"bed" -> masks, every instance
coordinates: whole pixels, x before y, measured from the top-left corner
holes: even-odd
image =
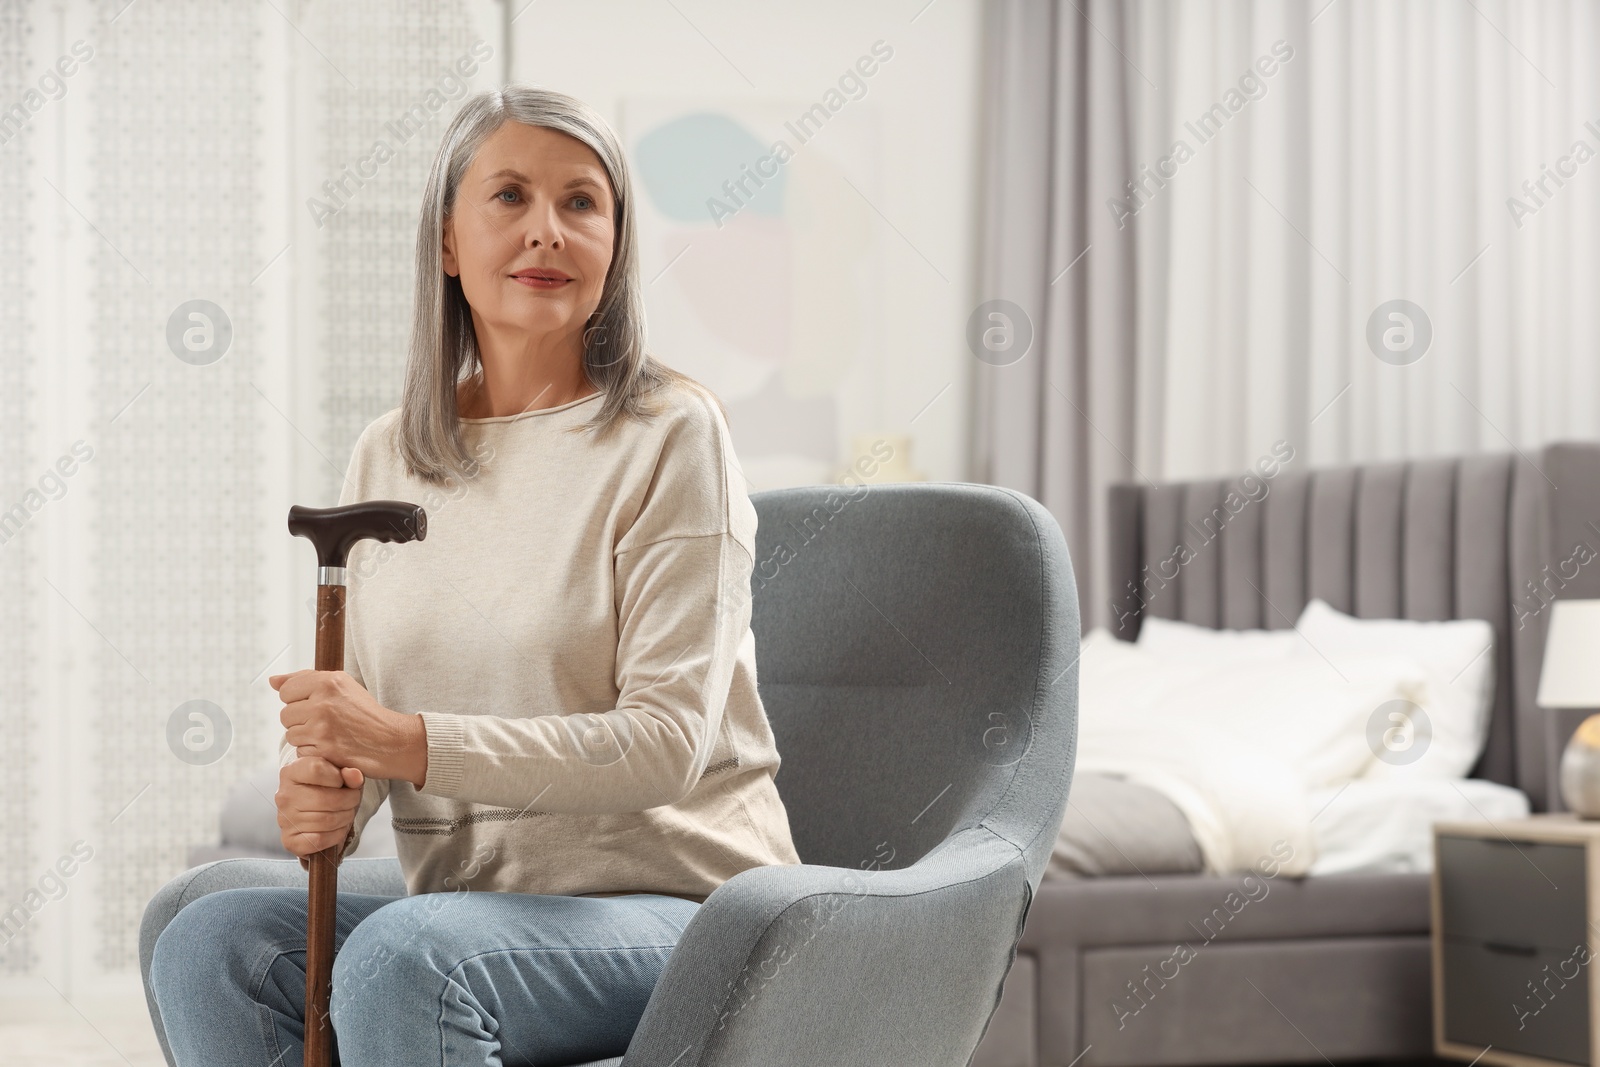
[[[1123,857],[1116,848],[1074,858],[1081,871],[1048,873],[1030,909],[999,1007],[972,1062],[977,1067],[1036,1067],[1409,1060],[1431,1057],[1428,874],[1396,860],[1427,827],[1433,802],[1419,796],[1403,826],[1383,819],[1394,798],[1341,807],[1351,813],[1338,828],[1318,827],[1339,860],[1305,875],[1194,873],[1201,849],[1183,850],[1183,815],[1113,775],[1075,774],[1069,819],[1086,820],[1115,840],[1118,819],[1145,828],[1167,821],[1174,829],[1159,846]],[[1555,443],[1540,450],[1309,470],[1284,462],[1238,507],[1240,479],[1112,487],[1109,511],[1112,634],[1136,643],[1145,617],[1224,630],[1287,630],[1313,599],[1358,619],[1485,620],[1492,629],[1492,676],[1483,749],[1461,791],[1486,805],[1516,789],[1534,811],[1552,806],[1552,757],[1564,737],[1550,736],[1535,699],[1549,600],[1600,596],[1600,567],[1573,566],[1575,546],[1600,551],[1600,443]],[[1188,539],[1201,547],[1179,566],[1150,571]],[[1078,877],[1099,862],[1109,874]]]

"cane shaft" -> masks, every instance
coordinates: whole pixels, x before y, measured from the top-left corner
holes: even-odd
[[[307,935],[304,1067],[331,1067],[332,1027],[329,1017],[334,946],[337,881],[337,867],[343,851],[342,844],[312,855],[309,861],[309,883]],[[341,584],[318,585],[315,670],[334,671],[343,669],[345,586]]]

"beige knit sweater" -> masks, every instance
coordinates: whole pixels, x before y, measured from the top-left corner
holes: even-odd
[[[709,395],[676,383],[655,396],[661,413],[646,423],[624,417],[604,438],[576,430],[598,410],[604,394],[520,415],[462,420],[464,443],[482,463],[477,475],[442,488],[407,475],[395,446],[398,407],[375,419],[357,440],[340,502],[394,498],[424,505],[429,523],[424,541],[396,545],[362,541],[349,553],[345,669],[389,709],[424,717],[429,765],[422,790],[405,781],[368,779],[345,854],[354,849],[367,820],[387,796],[400,860],[410,894],[462,889],[572,895],[657,892],[701,900],[727,878],[753,866],[799,863],[774,780],[780,761],[758,691],[750,596],[757,520],[722,415]]]

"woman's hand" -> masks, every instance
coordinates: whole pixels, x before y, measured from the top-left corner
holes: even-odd
[[[342,847],[347,839],[362,797],[364,777],[360,771],[353,768],[341,770],[322,758],[302,756],[280,768],[280,784],[274,800],[279,812],[278,819],[283,847],[302,859],[302,866],[306,866],[308,857],[327,848]]]
[[[420,716],[402,714],[381,706],[369,692],[345,671],[304,670],[270,677],[269,681],[285,704],[280,716],[289,744],[295,746],[300,757],[317,756],[339,769],[360,771],[365,777],[406,780],[421,789],[425,781],[427,756],[425,727]]]

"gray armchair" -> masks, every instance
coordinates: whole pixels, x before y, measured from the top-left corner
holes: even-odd
[[[661,976],[625,1056],[603,1064],[633,1067],[811,1064],[966,1065],[989,1023],[1066,807],[1076,738],[1078,615],[1073,573],[1060,529],[1041,504],[1010,490],[962,483],[864,487],[814,486],[753,494],[760,520],[753,592],[760,689],[783,760],[777,780],[803,865],[751,868],[716,888],[689,923]],[[229,859],[188,870],[153,897],[140,930],[145,980],[156,936],[183,905],[205,893],[242,885],[305,885],[296,861]],[[397,860],[351,858],[340,867],[341,890],[404,894]]]

